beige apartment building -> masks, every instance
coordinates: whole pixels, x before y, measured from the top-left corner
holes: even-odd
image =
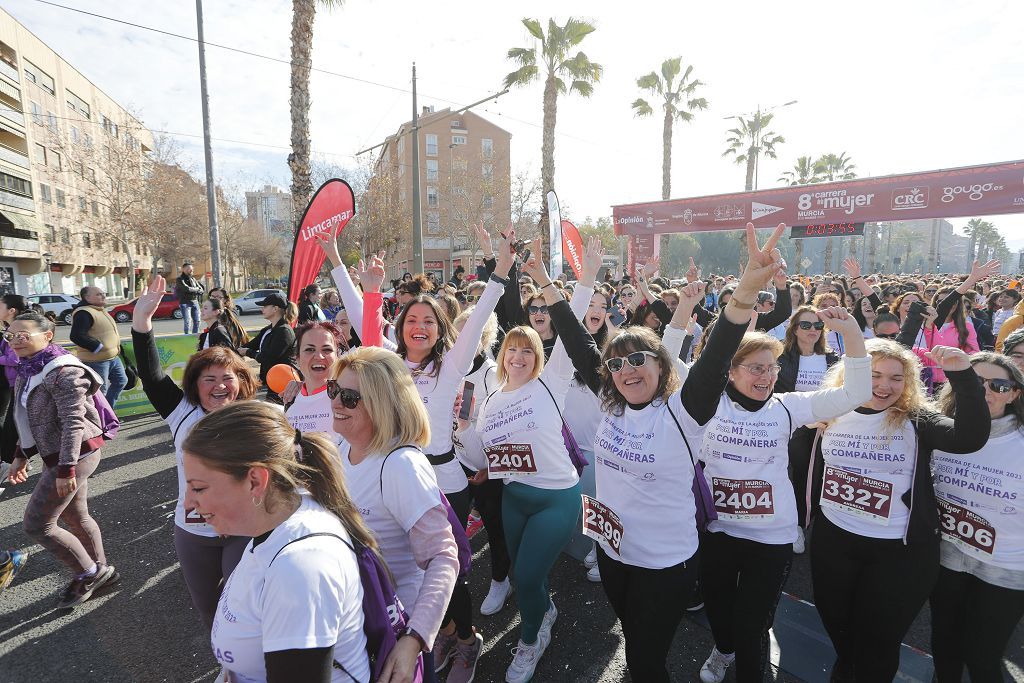
[[[446,280],[450,278],[455,266],[463,265],[469,274],[473,272],[472,265],[480,255],[471,225],[481,220],[494,235],[500,226],[508,226],[511,216],[511,198],[510,133],[473,112],[434,111],[433,107],[424,107],[419,119],[419,169],[414,169],[412,162],[412,121],[404,123],[395,134],[387,139],[376,162],[371,187],[383,188],[397,196],[401,232],[397,255],[390,257],[389,268],[391,278],[411,269],[412,247],[412,197],[413,171],[420,175],[424,270]]]
[[[119,183],[132,177],[141,182],[147,154],[153,147],[152,133],[88,79],[6,12],[0,9],[0,290],[25,295],[55,293],[76,294],[83,285],[97,285],[113,296],[122,296],[130,268],[143,278],[148,275],[152,259],[145,244],[124,244],[111,216],[118,199],[100,188],[116,171]]]
[[[247,212],[247,218],[254,221],[263,228],[267,236],[283,236],[290,240],[293,236],[292,215],[292,194],[272,185],[265,185],[262,189],[245,192]]]

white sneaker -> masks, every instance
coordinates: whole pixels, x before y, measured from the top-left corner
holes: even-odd
[[[540,657],[543,652],[542,641],[539,636],[537,642],[533,645],[527,645],[520,640],[517,646],[512,651],[514,657],[506,672],[505,679],[506,683],[526,683],[531,680]]]
[[[724,680],[727,669],[732,664],[735,659],[735,654],[724,655],[715,647],[708,658],[705,662],[700,671],[700,678],[703,683],[720,683]]]
[[[797,540],[793,544],[793,550],[795,554],[803,554],[805,551],[805,534],[804,529],[798,527],[798,536]]]
[[[541,645],[541,652],[546,649],[551,640],[551,632],[558,615],[558,611],[552,600],[548,609],[544,615],[541,626],[538,632],[538,641]]]
[[[597,583],[601,583],[601,577],[598,565],[588,569],[586,577],[588,581]]]
[[[505,580],[500,582],[492,580],[487,594],[480,607],[481,614],[487,616],[498,613],[503,608],[508,597],[511,591],[511,585],[507,576]]]
[[[583,561],[585,566],[589,569],[596,567],[598,562],[596,545],[586,556]]]

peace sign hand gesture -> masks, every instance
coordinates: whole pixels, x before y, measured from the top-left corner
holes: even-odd
[[[764,289],[767,284],[775,275],[780,268],[785,268],[785,262],[776,246],[785,230],[786,226],[783,222],[778,225],[761,248],[758,244],[756,232],[752,223],[748,223],[746,227],[746,239],[748,251],[748,261],[733,297],[739,296],[742,302],[754,301],[758,292]]]

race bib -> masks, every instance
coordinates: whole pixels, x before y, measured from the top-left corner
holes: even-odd
[[[192,510],[186,509],[185,514],[184,520],[186,524],[206,524],[205,520],[193,509]]]
[[[527,444],[500,444],[486,447],[484,451],[488,461],[488,472],[490,478],[506,478],[537,473],[537,468],[531,446]]]
[[[991,555],[994,550],[996,531],[983,517],[963,507],[938,497],[938,502],[941,520],[941,532],[949,540],[961,546],[966,546]]]
[[[599,541],[603,540],[607,542],[614,551],[619,555],[623,531],[622,523],[614,511],[595,499],[583,494],[582,499],[582,533],[587,536]]]
[[[893,485],[888,482],[861,475],[826,465],[820,502],[822,506],[858,516],[870,522],[882,525],[888,525],[893,491]]]
[[[720,519],[729,519],[735,521],[755,521],[767,519],[774,515],[774,503],[772,486],[769,482],[762,480],[737,480],[713,477],[712,482],[714,505]]]

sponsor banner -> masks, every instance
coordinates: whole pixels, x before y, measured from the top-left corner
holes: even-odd
[[[562,236],[562,222],[558,198],[554,190],[547,192],[548,215],[549,223],[549,274],[552,279],[556,279],[563,271]]]
[[[1004,163],[764,190],[612,207],[616,234],[633,236],[743,229],[748,221],[761,229],[782,223],[801,226],[816,224],[851,223],[1024,213],[1024,161]]]
[[[577,280],[579,279],[582,271],[582,262],[584,247],[583,241],[577,227],[569,220],[561,220],[562,243],[563,249],[566,258]]]
[[[288,286],[288,296],[290,301],[298,302],[303,287],[313,283],[323,264],[325,257],[316,237],[320,233],[330,234],[336,238],[355,214],[355,202],[352,190],[346,181],[338,179],[330,179],[317,190],[303,214],[294,242]]]
[[[636,273],[636,267],[645,263],[651,258],[660,255],[660,237],[656,234],[631,236],[627,242],[627,269],[625,274],[629,275],[631,279],[635,281]]]

